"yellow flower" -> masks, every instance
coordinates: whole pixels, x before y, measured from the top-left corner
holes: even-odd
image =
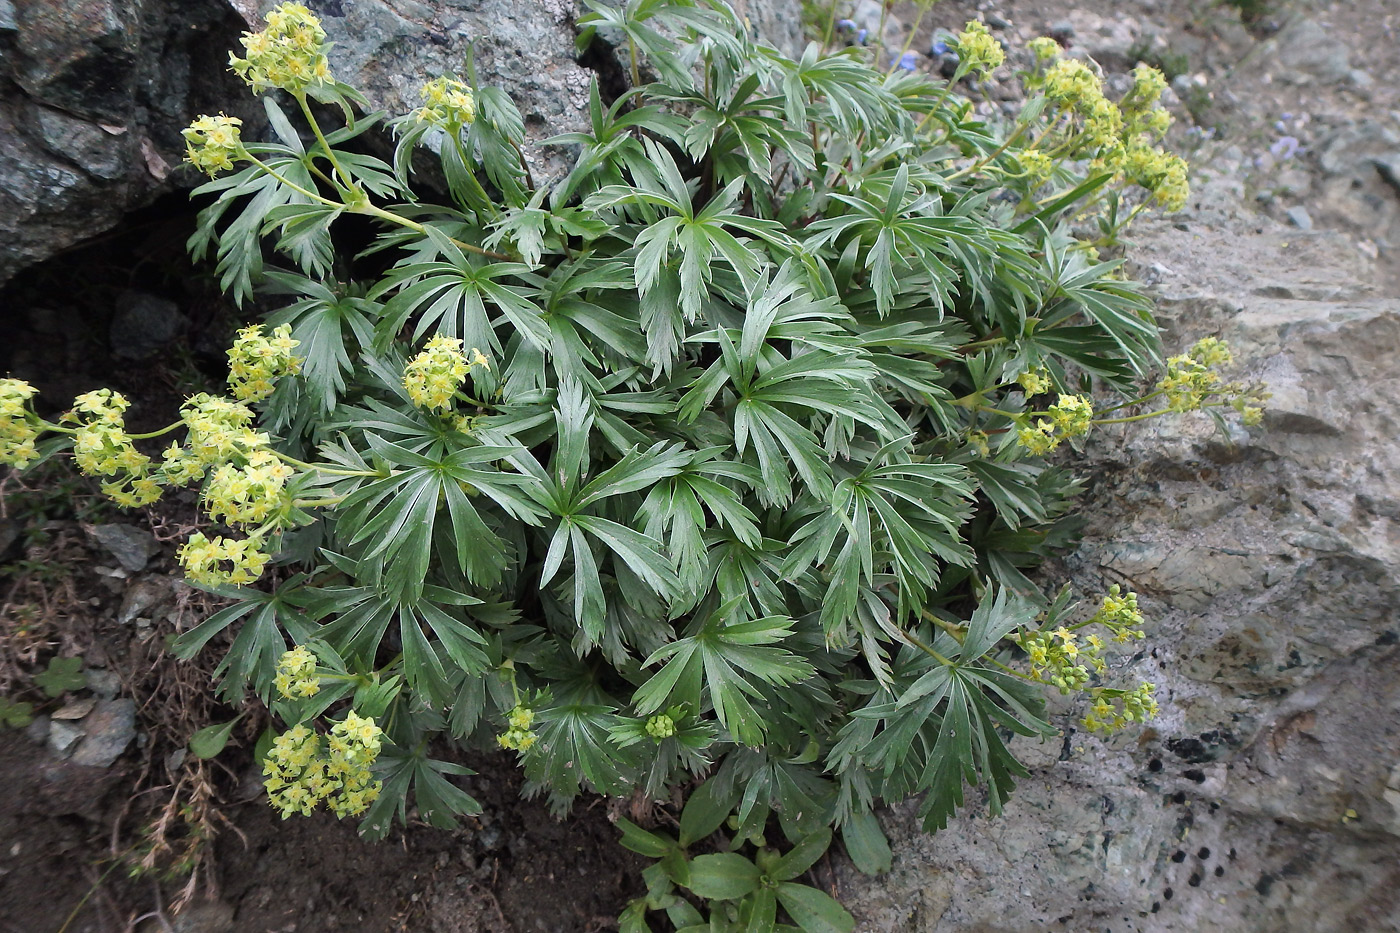
[[[283,375],[293,375],[300,372],[301,360],[291,353],[300,342],[291,338],[289,325],[283,324],[274,329],[271,337],[264,336],[261,325],[245,328],[239,331],[233,346],[228,352],[230,367],[229,385],[233,395],[241,401],[252,402],[263,400],[272,394],[275,381]]]
[[[424,85],[420,90],[420,95],[426,103],[412,114],[416,120],[433,124],[451,132],[474,122],[476,117],[476,103],[470,88],[462,82],[452,77],[441,76]]]
[[[986,73],[998,68],[1004,62],[1004,51],[999,43],[990,33],[985,25],[978,21],[968,21],[964,31],[956,38],[956,49],[961,62],[971,71]]]
[[[1037,60],[1042,62],[1052,60],[1059,55],[1061,48],[1060,44],[1052,38],[1043,36],[1031,40],[1027,47],[1033,53]]]
[[[469,364],[461,339],[437,335],[428,340],[423,351],[407,364],[404,373],[404,385],[415,405],[432,410],[445,411],[451,407],[453,397],[464,381],[472,365],[488,365],[485,357],[476,348],[472,348],[472,360]]]
[[[317,17],[304,5],[297,3],[283,3],[265,16],[266,28],[256,33],[245,33],[241,41],[245,50],[245,58],[230,54],[230,67],[243,78],[256,94],[271,88],[280,88],[299,95],[307,88],[330,81],[329,67],[325,56],[325,33]]]
[[[186,160],[212,177],[220,171],[232,169],[235,161],[243,155],[244,151],[240,136],[242,120],[221,114],[216,116],[202,115],[181,132],[187,144]]]

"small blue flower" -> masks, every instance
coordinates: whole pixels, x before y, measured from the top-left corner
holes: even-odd
[[[1271,145],[1269,150],[1276,161],[1285,161],[1296,155],[1301,147],[1298,139],[1290,135],[1284,135]]]
[[[855,41],[857,44],[864,45],[868,34],[868,30],[863,28],[856,33]]]
[[[851,19],[841,19],[836,22],[836,27],[839,32],[854,32],[856,29],[856,23]]]
[[[917,63],[917,58],[916,53],[910,51],[902,54],[897,63],[897,68],[907,71],[911,71],[915,70]]]
[[[932,44],[930,51],[931,57],[939,57],[945,54],[949,51],[949,45],[941,38],[937,38]]]

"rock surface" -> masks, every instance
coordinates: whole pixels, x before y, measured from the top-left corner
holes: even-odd
[[[1157,683],[1163,714],[1151,729],[1105,741],[1079,731],[1072,715],[1063,716],[1064,746],[1023,749],[1034,769],[998,820],[969,812],[936,837],[921,834],[911,807],[899,807],[884,820],[897,854],[892,875],[872,881],[847,872],[840,888],[867,931],[1077,930],[1180,931],[1394,930],[1400,926],[1400,619],[1400,543],[1393,534],[1400,496],[1394,464],[1400,461],[1400,300],[1375,297],[1365,259],[1345,237],[1268,228],[1249,238],[1229,226],[1193,225],[1187,235],[1165,224],[1142,236],[1138,252],[1157,263],[1159,306],[1169,349],[1187,346],[1200,334],[1219,334],[1232,344],[1245,375],[1264,379],[1274,394],[1263,431],[1223,443],[1206,420],[1159,421],[1099,436],[1087,452],[1097,479],[1088,503],[1089,535],[1064,568],[1084,591],[1119,583],[1136,590],[1155,629],[1142,652],[1119,660],[1115,675]]]
[[[0,137],[0,287],[21,269],[113,227],[126,213],[175,188],[192,188],[202,179],[182,164],[181,131],[197,113],[225,111],[243,118],[252,137],[263,120],[260,107],[222,66],[243,30],[253,27],[276,0],[34,0],[16,5],[0,3]],[[335,44],[331,65],[337,76],[365,92],[374,106],[401,114],[419,105],[418,90],[427,77],[463,70],[468,48],[473,47],[480,80],[506,88],[522,112],[530,141],[585,128],[589,84],[596,74],[575,52],[575,0],[309,0]],[[801,48],[800,8],[796,0],[739,0],[733,6],[760,37],[791,52]],[[564,154],[531,145],[525,151],[534,171],[547,176],[564,171]],[[622,74],[607,53],[586,58],[607,83]]]
[[[891,874],[873,880],[843,868],[838,889],[866,932],[1004,933],[1039,930],[1258,933],[1400,930],[1400,540],[1400,362],[1400,293],[1384,258],[1393,249],[1400,190],[1387,181],[1398,116],[1347,105],[1357,50],[1333,34],[1326,49],[1313,26],[1296,20],[1238,74],[1216,103],[1232,116],[1230,139],[1198,152],[1191,210],[1134,230],[1133,275],[1153,285],[1168,352],[1179,352],[1203,335],[1220,335],[1234,347],[1240,379],[1262,379],[1273,393],[1263,430],[1222,439],[1206,419],[1157,420],[1098,433],[1083,455],[1094,480],[1082,506],[1088,536],[1059,572],[1089,594],[1116,582],[1137,591],[1154,629],[1139,654],[1119,657],[1114,675],[1157,683],[1163,714],[1149,729],[1102,740],[1080,730],[1073,708],[1060,710],[1064,741],[1019,748],[1032,773],[995,820],[974,802],[946,831],[930,837],[919,831],[912,803],[882,815],[896,854]],[[1268,202],[1274,220],[1251,209],[1260,191],[1276,193]],[[1090,16],[1074,14],[1078,42]],[[1278,73],[1297,70],[1308,80],[1287,82]]]

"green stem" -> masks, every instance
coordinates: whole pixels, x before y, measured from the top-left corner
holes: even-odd
[[[1166,389],[1159,389],[1149,394],[1108,408],[1102,410],[1097,414],[1102,415],[1124,408],[1144,403],[1165,394]]]
[[[837,18],[838,9],[840,5],[840,0],[832,0],[829,14],[822,40],[821,50],[825,53],[831,42],[834,35],[834,29]]]
[[[335,173],[347,190],[353,188],[351,177],[340,164],[333,150],[327,141],[309,106],[306,96],[304,92],[297,92],[293,95],[310,127],[331,163]]]
[[[351,209],[359,213],[368,214],[413,230],[420,233],[426,233],[425,225],[400,216],[369,203],[365,203]],[[500,260],[509,260],[513,258],[508,255],[493,251],[450,237],[450,241],[461,248],[479,255]]]
[[[245,149],[241,154],[262,171],[293,190],[312,200],[328,206],[343,209],[347,206],[341,202],[328,199],[291,181],[254,156]]]
[[[955,663],[942,655],[934,649],[912,634],[900,628],[899,633],[911,644],[924,652],[946,667],[955,667]]]
[[[946,177],[945,180],[950,182],[966,175],[972,174],[984,167],[1003,153],[1018,139],[1027,128],[1027,124],[1018,123],[1015,129],[997,149],[982,159]]]
[[[273,453],[284,462],[303,469],[333,475],[350,476],[380,477],[381,473],[370,471],[346,470],[309,463],[298,459],[274,449]]]
[[[928,112],[916,127],[916,134],[923,131],[929,121],[947,99],[956,83],[966,76],[969,68],[964,64],[960,64],[955,72],[954,76],[948,80],[938,97],[933,101]]]
[[[637,49],[635,40],[629,33],[628,37],[629,55],[629,61],[632,83],[632,87],[641,87],[642,83],[639,71]]]
[[[293,505],[299,508],[308,508],[327,507],[337,505],[344,501],[348,497],[342,496],[333,497],[318,499],[294,500]]]
[[[1168,408],[1126,417],[1113,419],[1095,419],[1091,423],[1097,425],[1106,425],[1130,423],[1145,420],[1149,418],[1172,413],[1172,409]]]
[[[920,5],[917,17],[898,56],[894,59],[886,73],[891,74],[897,68],[899,63],[908,52],[921,25],[929,6],[925,5]]]

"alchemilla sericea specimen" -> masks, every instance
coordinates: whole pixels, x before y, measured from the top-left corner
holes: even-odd
[[[237,336],[226,396],[192,396],[168,430],[131,436],[120,393],[91,391],[55,423],[37,416],[28,383],[0,381],[3,461],[18,468],[66,450],[122,506],[143,507],[172,487],[199,486],[208,522],[179,552],[190,581],[233,601],[176,643],[188,658],[222,635],[221,693],[234,702],[251,688],[286,725],[265,754],[268,797],[284,816],[325,806],[381,837],[408,809],[441,826],[478,804],[447,777],[469,772],[428,752],[452,744],[461,760],[500,746],[517,753],[528,787],[564,809],[581,792],[666,798],[673,787],[693,788],[676,838],[622,821],[624,844],[658,860],[622,923],[631,932],[665,920],[684,930],[851,930],[851,917],[827,895],[797,882],[839,832],[859,867],[878,871],[890,857],[871,808],[920,793],[926,829],[943,828],[974,782],[997,812],[1024,771],[1003,736],[1049,736],[1044,688],[1083,695],[1083,727],[1110,732],[1155,714],[1152,684],[1119,684],[1112,644],[1144,637],[1136,595],[1113,588],[1082,610],[1067,591],[1046,597],[1027,572],[1074,537],[1075,446],[1097,426],[1197,410],[1258,422],[1260,392],[1223,379],[1230,351],[1211,336],[1164,363],[1148,301],[1101,253],[1139,211],[1185,204],[1186,167],[1158,145],[1168,125],[1161,74],[1142,66],[1122,100],[1108,100],[1093,67],[1038,39],[1024,57],[1025,105],[1005,126],[983,121],[957,87],[1007,65],[1000,45],[976,22],[961,35],[959,73],[949,82],[814,43],[795,61],[752,41],[731,9],[676,0],[631,0],[619,8],[589,2],[581,44],[600,32],[626,49],[635,86],[611,102],[592,88],[588,129],[551,140],[578,155],[568,177],[541,185],[522,152],[523,122],[503,90],[478,86],[471,69],[425,81],[420,110],[390,117],[333,77],[321,24],[300,4],[278,6],[231,64],[264,101],[277,142],[244,141],[238,119],[204,115],[186,131],[189,161],[211,176],[193,254],[214,254],[223,285],[239,304],[258,294],[277,311]],[[344,214],[378,225],[369,248],[346,256],[334,234]],[[447,190],[427,200],[413,190],[415,160],[436,158]],[[392,164],[366,153],[361,137],[390,128],[398,140]]]

